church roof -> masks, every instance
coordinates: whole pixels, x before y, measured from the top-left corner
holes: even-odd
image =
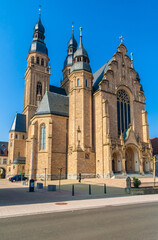
[[[69,116],[69,97],[65,95],[60,94],[53,92],[46,92],[35,114],[36,115],[52,114],[56,115],[65,116]]]
[[[26,115],[17,113],[15,117],[11,128],[10,131],[25,132],[26,132]]]
[[[57,86],[50,85],[50,92],[52,92],[63,95],[67,95],[65,89],[60,87],[55,87]]]
[[[97,90],[99,86],[98,85],[102,80],[106,71],[109,69],[109,63],[112,63],[110,62],[114,59],[113,58],[111,59],[100,68],[93,74],[93,86],[94,90]]]

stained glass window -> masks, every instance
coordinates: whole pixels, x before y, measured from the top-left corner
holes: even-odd
[[[129,125],[131,121],[130,116],[130,100],[129,96],[125,90],[124,89],[120,89],[117,93],[117,115],[118,129],[118,133],[119,135],[129,128]]]
[[[40,145],[40,149],[46,149],[46,125],[44,124],[42,124],[41,129],[41,138]]]

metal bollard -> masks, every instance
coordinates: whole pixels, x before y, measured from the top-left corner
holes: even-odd
[[[106,194],[106,184],[104,184],[104,194]]]
[[[74,196],[74,183],[72,186],[72,196]]]
[[[91,195],[91,185],[89,185],[89,195]]]

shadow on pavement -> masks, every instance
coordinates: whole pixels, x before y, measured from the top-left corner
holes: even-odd
[[[56,202],[60,202],[67,201],[88,199],[103,198],[122,196],[126,196],[125,190],[123,188],[111,187],[107,187],[106,192],[106,194],[104,194],[104,187],[100,185],[91,185],[91,195],[89,195],[89,185],[80,183],[78,184],[74,184],[74,196],[72,196],[72,184],[68,184],[62,185],[61,186],[59,191],[59,186],[57,186],[57,191],[52,192],[45,189],[37,189],[36,187],[34,192],[29,192],[29,187],[7,188],[0,189],[0,206],[18,205],[29,204],[45,203]]]

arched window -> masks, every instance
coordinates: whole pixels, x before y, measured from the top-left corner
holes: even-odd
[[[80,86],[80,81],[81,80],[77,79],[77,86]]]
[[[41,126],[41,134],[40,145],[40,149],[46,149],[46,126],[47,125],[43,124]]]
[[[42,95],[42,86],[41,82],[37,82],[37,83],[36,96],[38,94]]]
[[[41,65],[44,66],[44,59],[42,57],[41,61]]]
[[[34,56],[32,56],[31,59],[31,63],[34,63]]]
[[[85,80],[85,85],[87,88],[87,80]]]
[[[39,64],[39,57],[37,57],[37,64]]]
[[[124,89],[120,89],[117,93],[117,115],[118,129],[118,133],[119,135],[129,128],[129,124],[131,123],[130,106],[130,99],[127,93]]]

